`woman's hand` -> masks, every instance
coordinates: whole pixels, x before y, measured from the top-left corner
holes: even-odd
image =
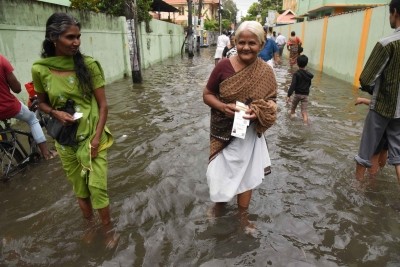
[[[75,121],[72,115],[66,112],[57,110],[52,110],[51,113],[52,116],[58,120],[65,126],[67,126],[73,124]]]
[[[225,115],[227,117],[233,118],[236,111],[238,111],[240,110],[236,108],[236,104],[234,103],[230,103],[228,104],[224,104],[223,109],[222,107],[222,111]]]
[[[90,144],[90,149],[91,157],[93,158],[97,157],[99,146],[100,143],[98,139],[97,138],[93,138]]]
[[[250,108],[244,113],[246,114],[242,117],[245,119],[249,119],[251,121],[255,120],[257,117],[254,111]]]

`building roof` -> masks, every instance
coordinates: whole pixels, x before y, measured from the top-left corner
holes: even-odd
[[[289,9],[277,17],[276,22],[278,24],[288,24],[295,23],[296,21],[295,16],[296,16],[294,12]]]
[[[152,4],[151,5],[151,11],[158,12],[179,12],[179,10],[171,5],[162,0],[153,0]]]
[[[328,10],[339,7],[344,8],[352,8],[350,9],[359,8],[374,7],[384,5],[382,4],[326,4],[326,5],[318,7],[314,9],[308,11],[308,13],[313,13]]]

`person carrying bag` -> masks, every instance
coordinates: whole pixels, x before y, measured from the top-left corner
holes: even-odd
[[[76,138],[76,134],[78,129],[79,123],[76,121],[69,125],[63,125],[62,122],[51,116],[45,119],[45,125],[48,135],[55,139],[59,144],[69,146],[73,146],[77,145]],[[72,115],[75,113],[74,102],[72,99],[68,99],[64,108],[58,110],[64,111]]]

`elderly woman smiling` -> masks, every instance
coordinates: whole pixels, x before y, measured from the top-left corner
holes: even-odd
[[[218,215],[227,202],[236,196],[239,210],[240,220],[244,229],[250,230],[256,227],[247,220],[247,212],[250,202],[253,189],[260,185],[265,175],[270,172],[270,163],[266,140],[263,134],[276,121],[276,109],[277,84],[272,68],[257,56],[265,44],[264,33],[261,24],[255,21],[246,21],[241,24],[235,33],[237,55],[221,60],[212,72],[203,93],[203,100],[211,109],[210,144],[210,153],[207,174],[207,179],[210,191],[210,198],[216,204],[213,208],[213,215]],[[236,138],[231,135],[235,112],[239,111],[236,106],[236,100],[247,105],[246,113],[243,117],[250,120],[250,124],[248,128],[244,139]]]

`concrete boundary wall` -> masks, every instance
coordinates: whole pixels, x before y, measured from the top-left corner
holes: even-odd
[[[82,53],[92,56],[102,64],[106,78],[107,84],[131,74],[131,68],[129,46],[129,34],[125,17],[115,17],[101,13],[83,12],[63,6],[29,0],[0,0],[0,53],[6,56],[10,61],[15,69],[15,74],[22,84],[31,81],[31,67],[33,62],[40,58],[42,44],[45,34],[45,25],[49,16],[55,12],[63,12],[70,13],[79,20],[82,26],[81,49]],[[151,20],[152,33],[145,33],[143,22],[139,32],[139,40],[142,68],[146,68],[166,58],[180,54],[184,36],[183,27],[163,21]],[[25,90],[17,96],[25,101],[27,97]]]
[[[145,24],[141,23],[138,34],[141,58],[141,64],[142,68],[147,68],[152,65],[165,59],[171,57],[181,54],[181,48],[185,38],[184,28],[180,25],[152,19],[150,22],[151,33],[147,33],[145,29]]]
[[[92,56],[98,60],[102,64],[105,74],[107,84],[130,74],[130,64],[128,44],[126,36],[126,25],[124,17],[115,17],[104,14],[89,12],[81,12],[77,10],[62,6],[47,3],[25,0],[0,0],[0,53],[6,56],[15,68],[15,74],[22,84],[31,81],[31,67],[33,62],[40,58],[41,47],[45,34],[45,25],[49,16],[55,12],[64,12],[69,13],[78,19],[82,26],[81,49],[82,53]],[[27,95],[24,89],[23,93],[18,95],[21,99],[26,100]]]
[[[322,71],[327,74],[348,82],[358,87],[358,78],[364,65],[377,41],[382,38],[390,34],[395,30],[390,28],[388,5],[332,16],[310,21],[288,25],[275,27],[274,30],[283,34],[288,38],[291,31],[295,31],[297,36],[301,38],[303,42],[304,52],[302,53],[309,57],[309,65],[315,69]],[[285,56],[288,57],[289,53],[285,47]]]

